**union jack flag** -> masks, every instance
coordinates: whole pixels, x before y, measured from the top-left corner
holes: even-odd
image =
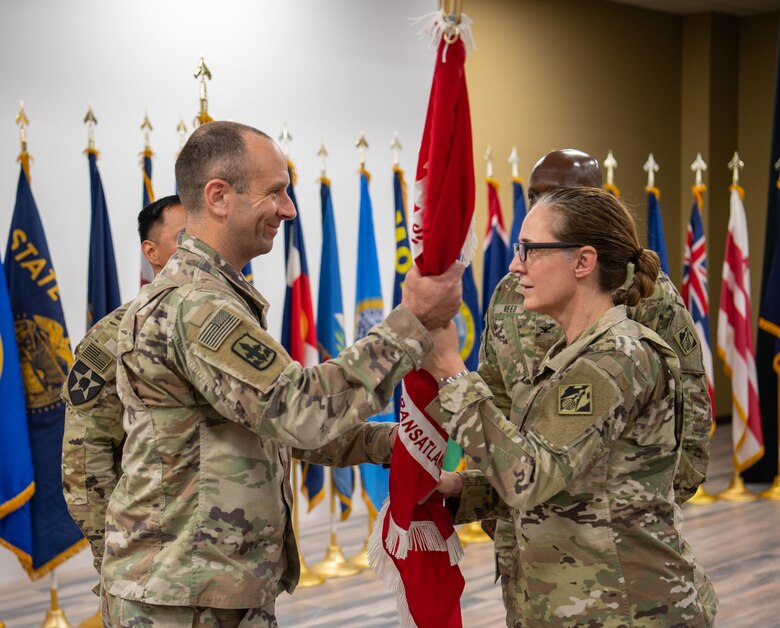
[[[703,352],[703,361],[708,383],[708,390],[711,401],[712,412],[714,417],[713,363],[710,340],[709,307],[707,284],[706,253],[706,241],[701,217],[702,195],[703,189],[695,187],[691,216],[688,224],[684,260],[682,287],[681,291],[683,300],[693,319]]]

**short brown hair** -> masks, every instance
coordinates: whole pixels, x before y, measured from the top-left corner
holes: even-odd
[[[199,213],[203,208],[203,189],[209,180],[217,178],[225,180],[236,188],[239,193],[245,192],[248,186],[244,135],[252,133],[271,139],[268,135],[253,127],[235,122],[218,121],[205,124],[194,131],[182,149],[176,161],[175,170],[178,192],[186,211],[190,213]]]
[[[580,187],[560,189],[541,195],[536,202],[536,206],[546,205],[557,215],[550,228],[556,239],[563,242],[574,242],[592,246],[596,249],[598,256],[599,286],[605,291],[611,293],[615,304],[636,305],[640,298],[651,296],[660,268],[659,257],[652,251],[642,249],[639,243],[634,218],[620,200],[613,195],[599,188]],[[634,263],[634,275],[631,283],[625,288],[629,263]]]

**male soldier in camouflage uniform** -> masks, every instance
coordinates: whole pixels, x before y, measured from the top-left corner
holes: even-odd
[[[63,493],[70,513],[90,543],[95,567],[99,574],[104,552],[105,516],[109,498],[121,473],[121,446],[125,436],[122,421],[123,409],[116,390],[116,352],[119,324],[130,304],[126,303],[96,323],[87,333],[75,350],[73,367],[63,390],[66,412],[62,459]],[[184,210],[177,194],[159,199],[145,207],[138,215],[138,226],[142,252],[157,275],[176,248],[177,235],[184,229]]]
[[[525,310],[517,275],[509,272],[495,289],[486,317],[478,371],[491,390],[496,406],[516,424],[526,409],[533,380],[546,353],[561,336],[560,328],[552,318]],[[657,279],[655,293],[628,310],[629,317],[650,328],[672,347],[680,360],[684,395],[682,455],[674,477],[675,499],[679,505],[692,496],[706,476],[711,410],[701,351],[690,315],[670,278],[662,271]],[[538,161],[531,174],[528,191],[529,205],[533,206],[539,195],[559,188],[578,187],[601,187],[602,181],[598,161],[581,151],[568,149],[551,152]],[[523,599],[519,581],[511,576],[518,553],[514,523],[507,518],[482,523],[487,532],[494,533],[498,576],[501,580],[503,597],[509,625],[517,614],[515,601]]]
[[[195,130],[176,161],[176,177],[187,214],[187,228],[178,249],[158,277],[133,302],[121,323],[117,355],[117,388],[125,409],[122,475],[110,498],[106,520],[106,547],[101,576],[107,599],[104,620],[108,625],[206,626],[276,626],[274,602],[280,591],[293,591],[299,577],[299,560],[290,518],[293,496],[289,480],[291,448],[317,449],[317,461],[350,465],[361,461],[384,462],[390,454],[389,433],[366,430],[352,438],[364,419],[386,405],[404,374],[420,366],[433,345],[427,329],[439,328],[452,318],[459,306],[462,267],[455,265],[441,276],[423,278],[414,269],[408,274],[402,304],[364,338],[333,360],[308,369],[294,362],[265,329],[266,300],[238,272],[252,257],[268,253],[282,221],[296,216],[287,191],[289,180],[285,157],[269,137],[253,128],[230,122],[212,122]]]
[[[479,470],[443,475],[440,490],[446,495],[452,485],[460,498],[447,500],[457,523],[497,516],[515,520],[497,529],[496,540],[501,562],[508,626],[710,626],[717,606],[714,590],[679,533],[679,508],[675,489],[660,490],[679,480],[679,444],[686,419],[680,410],[679,360],[660,336],[629,318],[626,306],[615,307],[568,346],[554,320],[524,310],[518,277],[497,287],[489,312],[490,323],[479,372],[445,386],[427,410],[464,448]],[[582,388],[588,382],[588,411],[570,408],[562,402],[561,390]],[[544,358],[532,342],[533,336],[553,345]],[[663,332],[673,323],[661,317]],[[654,295],[644,301],[657,301],[658,285]],[[670,431],[669,421],[680,426]]]

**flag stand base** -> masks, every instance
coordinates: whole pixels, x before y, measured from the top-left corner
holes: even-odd
[[[102,616],[100,607],[95,614],[87,619],[83,621],[79,624],[79,628],[102,628],[103,626]]]
[[[718,497],[709,493],[707,493],[702,484],[698,486],[696,492],[686,503],[700,505],[713,503],[717,501]]]
[[[296,588],[308,588],[321,585],[325,582],[324,578],[313,572],[309,569],[302,557],[300,559],[300,574],[299,581]]]
[[[359,566],[347,560],[338,544],[332,543],[327,548],[324,559],[312,566],[311,571],[316,574],[325,578],[350,576],[358,573],[362,570]]]
[[[50,589],[51,603],[51,608],[47,611],[46,616],[42,624],[41,628],[74,628],[68,621],[63,610],[58,606],[57,589],[53,587]]]
[[[774,501],[780,501],[780,474],[775,476],[774,480],[771,486],[766,490],[760,494],[761,498]]]
[[[459,527],[457,534],[462,544],[484,543],[491,540],[490,538],[482,529],[479,522],[473,522]]]
[[[350,558],[347,562],[351,565],[361,570],[367,570],[370,566],[368,559],[368,537],[363,546],[359,552],[354,556]]]
[[[742,479],[736,472],[728,488],[718,494],[717,499],[730,502],[751,502],[758,499],[758,495],[747,490]]]

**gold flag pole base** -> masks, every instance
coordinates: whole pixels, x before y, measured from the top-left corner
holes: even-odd
[[[83,621],[79,624],[79,628],[102,628],[103,626],[102,616],[100,607],[95,614],[87,619]]]
[[[483,531],[479,522],[471,522],[473,523],[466,524],[460,527],[457,532],[459,538],[462,544],[477,543],[481,543],[490,541],[490,537]]]
[[[694,495],[688,500],[684,503],[690,504],[694,504],[699,505],[715,503],[718,499],[718,497],[707,492],[704,488],[703,484],[698,486],[698,487]]]
[[[348,559],[348,563],[353,566],[360,569],[361,571],[371,568],[368,559],[368,537],[363,546],[359,552],[355,555]]]
[[[760,498],[775,501],[780,501],[780,474],[775,476],[774,480],[771,486],[760,494]]]
[[[758,499],[758,495],[747,490],[742,479],[736,472],[728,488],[718,494],[717,498],[724,501],[741,503],[744,502],[751,502]]]
[[[303,559],[302,557],[300,560],[300,575],[298,585],[297,583],[297,588],[308,588],[321,585],[325,582],[324,578],[310,570]]]
[[[47,610],[47,612],[41,628],[74,628],[68,621],[63,610],[58,606],[57,589],[55,586],[50,589],[51,603],[51,608]]]
[[[332,542],[327,548],[325,556],[323,560],[312,566],[311,571],[325,578],[350,576],[359,573],[362,569],[357,565],[347,560],[338,544]]]

